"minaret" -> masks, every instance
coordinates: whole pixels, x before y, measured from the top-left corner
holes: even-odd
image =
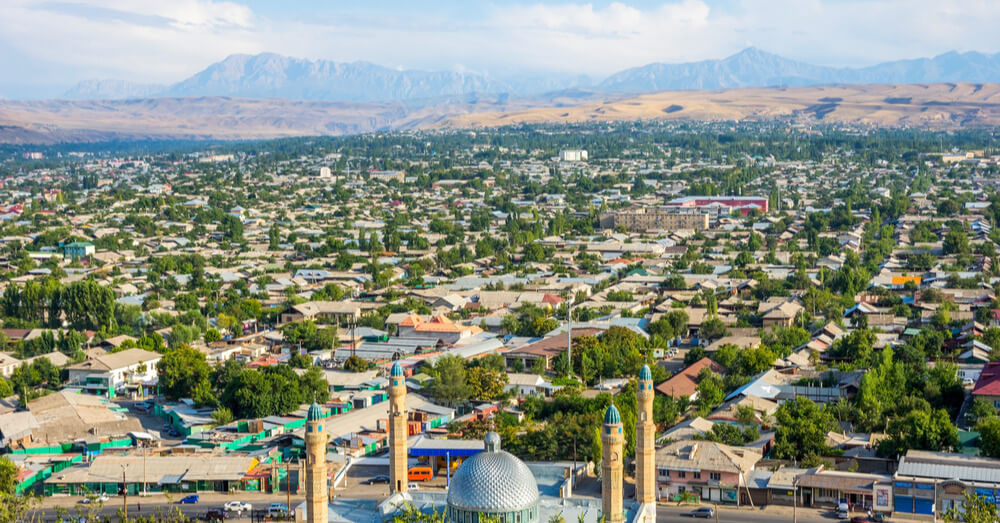
[[[389,392],[389,434],[390,456],[390,490],[392,494],[406,494],[408,485],[408,462],[406,445],[407,437],[407,421],[405,408],[406,386],[402,369],[397,361],[391,366]]]
[[[327,448],[327,436],[324,430],[322,410],[315,401],[308,410],[305,436],[306,446],[306,490],[307,508],[306,523],[326,523],[328,519],[328,492],[326,458]]]
[[[637,396],[636,455],[636,499],[643,509],[642,520],[651,522],[655,520],[656,487],[655,472],[655,425],[653,421],[653,404],[654,398],[653,383],[650,369],[648,365],[644,365],[639,373]]]
[[[624,439],[620,414],[613,402],[608,408],[605,414],[602,435],[602,514],[605,519],[605,523],[624,523],[623,498],[623,451]]]

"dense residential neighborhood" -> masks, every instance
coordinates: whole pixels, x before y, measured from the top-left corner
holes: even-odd
[[[652,423],[654,504],[814,509],[930,521],[963,512],[973,502],[1000,505],[1000,281],[995,273],[1000,212],[1000,152],[991,131],[928,132],[777,123],[637,123],[520,126],[472,131],[406,132],[248,143],[144,145],[125,142],[116,150],[80,146],[0,147],[0,242],[4,264],[0,284],[0,480],[12,483],[10,496],[43,506],[108,494],[107,507],[158,496],[264,496],[301,520],[298,504],[316,487],[330,494],[330,522],[391,519],[366,501],[399,493],[387,475],[393,450],[404,452],[413,505],[460,480],[458,464],[501,449],[528,464],[542,494],[539,511],[592,522],[601,514],[602,461],[618,442],[605,429],[620,429],[628,521],[648,521],[640,478],[643,423]],[[323,432],[321,487],[311,484],[313,432]],[[651,420],[640,406],[651,392]],[[404,431],[397,448],[390,433]]]

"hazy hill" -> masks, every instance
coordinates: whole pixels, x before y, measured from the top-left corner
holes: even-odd
[[[790,60],[752,47],[723,59],[677,64],[654,63],[613,74],[596,85],[588,76],[555,73],[515,75],[501,78],[473,72],[397,70],[365,62],[344,63],[325,60],[314,61],[266,53],[255,55],[233,55],[176,84],[165,86],[137,84],[119,80],[83,81],[64,94],[69,99],[114,99],[159,96],[165,97],[218,96],[356,102],[427,101],[443,97],[478,94],[508,94],[518,96],[534,96],[552,91],[580,88],[629,93],[669,90],[709,89],[745,87],[874,83],[1000,82],[1000,54],[965,53],[949,52],[936,57],[888,62],[865,68],[832,68]]]
[[[140,98],[154,96],[162,92],[167,86],[156,84],[142,84],[121,80],[107,79],[109,80],[86,80],[78,83],[63,94],[63,98],[84,100],[103,99]]]
[[[677,64],[656,63],[626,70],[612,75],[599,84],[598,88],[612,91],[629,92],[774,86],[799,86],[831,84],[970,82],[1000,82],[1000,53],[991,55],[974,52],[961,53],[951,52],[931,58],[887,62],[864,68],[832,68],[795,61],[751,47],[724,59]]]
[[[395,129],[496,126],[527,122],[570,122],[650,119],[726,120],[775,119],[807,122],[830,121],[882,126],[916,126],[948,128],[972,125],[1000,125],[1000,84],[849,85],[787,88],[751,88],[705,91],[668,91],[636,96],[610,96],[597,91],[567,90],[535,98],[473,94],[431,99],[422,104],[303,101],[217,97],[161,98],[91,101],[54,100],[32,101],[0,100],[0,143],[88,142],[115,139],[257,139],[289,136],[336,135]]]

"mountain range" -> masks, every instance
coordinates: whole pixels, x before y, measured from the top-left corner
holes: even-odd
[[[935,57],[887,62],[863,68],[839,68],[815,65],[786,58],[751,47],[723,59],[676,64],[655,63],[618,72],[598,82],[584,75],[556,74],[529,74],[513,77],[497,77],[477,72],[398,70],[366,62],[340,62],[294,58],[271,53],[252,55],[232,55],[177,83],[164,86],[132,83],[124,80],[91,80],[79,83],[64,93],[64,98],[85,100],[160,97],[196,97],[211,96],[345,102],[404,102],[409,106],[431,106],[443,97],[482,95],[530,96],[562,90],[583,89],[614,93],[635,93],[666,90],[690,90],[750,87],[891,83],[896,84],[948,82],[1000,82],[1000,54],[948,52]]]
[[[937,83],[933,84],[866,84],[827,86],[742,88],[719,90],[678,90],[636,95],[617,95],[580,89],[560,91],[558,95],[523,97],[500,95],[460,95],[437,98],[438,102],[420,107],[399,102],[342,102],[220,97],[166,97],[120,100],[68,100],[0,101],[0,143],[34,144],[120,140],[227,140],[350,134],[379,131],[437,128],[471,128],[547,122],[562,123],[635,120],[640,119],[707,121],[777,120],[808,125],[821,122],[837,122],[875,126],[900,126],[948,129],[967,126],[1000,126],[1000,83]]]

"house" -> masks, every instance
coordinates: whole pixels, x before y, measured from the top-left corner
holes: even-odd
[[[314,301],[294,305],[281,314],[280,321],[283,324],[312,319],[331,319],[341,323],[357,321],[361,313],[361,308],[358,303],[348,302]]]
[[[107,353],[95,355],[80,363],[68,367],[68,385],[82,388],[86,392],[111,398],[124,392],[134,397],[155,394],[158,381],[156,366],[162,357],[161,354],[137,348],[114,353]]]
[[[776,303],[775,297],[759,304],[758,311],[761,315],[764,328],[776,326],[791,327],[799,313],[805,309],[795,300],[787,300],[783,298],[777,298],[781,301]]]
[[[656,391],[678,399],[684,397],[694,400],[696,395],[699,373],[705,368],[710,368],[712,372],[721,373],[726,369],[706,356],[681,371],[667,380],[656,386]]]
[[[508,382],[504,387],[504,392],[513,392],[515,396],[519,397],[539,395],[550,396],[556,391],[562,388],[561,386],[554,386],[539,375],[534,374],[516,373],[508,373]]]
[[[65,245],[63,248],[65,256],[73,260],[75,260],[93,255],[96,251],[94,244],[90,242],[73,242]]]
[[[558,335],[548,336],[540,340],[510,351],[504,354],[508,368],[515,368],[515,362],[519,360],[522,368],[531,369],[537,360],[544,359],[545,369],[551,368],[552,360],[557,356],[566,352],[569,341],[565,332]],[[592,328],[572,328],[570,335],[574,338],[582,336],[598,336],[604,329]]]
[[[829,470],[819,468],[798,476],[797,483],[802,506],[811,507],[835,507],[843,501],[851,505],[870,506],[875,512],[888,513],[893,511],[891,491],[892,487],[892,477],[888,475]]]
[[[112,408],[105,399],[89,394],[83,394],[71,389],[64,389],[27,402],[27,410],[34,420],[26,417],[8,419],[7,422],[0,421],[0,427],[6,427],[2,437],[10,444],[17,444],[25,447],[32,446],[47,446],[63,443],[72,443],[78,440],[98,437],[126,436],[131,432],[143,430],[140,421],[136,418]],[[22,430],[18,430],[26,427],[30,429],[30,434]]]
[[[661,499],[674,499],[691,492],[700,499],[711,502],[738,503],[738,490],[745,487],[744,477],[754,470],[756,464],[762,457],[759,450],[726,445],[709,441],[689,441],[685,440],[671,443],[657,449],[655,456],[656,477]]]
[[[426,321],[419,316],[414,315],[399,323],[397,332],[398,336],[439,340],[445,343],[451,344],[483,331],[480,327],[457,324],[444,315],[437,315]]]
[[[980,398],[984,399],[1000,412],[1000,361],[991,361],[984,366],[972,392],[973,398]]]

